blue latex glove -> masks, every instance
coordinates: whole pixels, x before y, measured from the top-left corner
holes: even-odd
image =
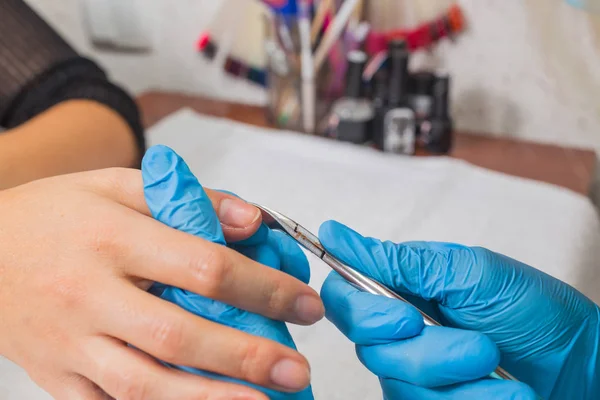
[[[380,378],[385,399],[437,400],[456,399],[536,399],[534,391],[545,399],[559,400],[600,399],[600,319],[598,306],[570,286],[520,262],[482,248],[471,248],[453,244],[417,242],[396,244],[363,237],[337,222],[327,222],[321,226],[319,237],[326,249],[348,264],[409,298],[416,305],[448,327],[423,327],[422,320],[414,308],[400,301],[360,292],[334,273],[328,277],[321,291],[326,310],[326,317],[357,345],[357,353],[363,364]],[[495,369],[501,359],[503,367],[523,383],[482,379]]]
[[[155,146],[148,150],[142,162],[142,171],[146,201],[154,218],[169,226],[219,244],[227,245],[218,219],[209,198],[186,164],[174,151],[164,146]],[[270,339],[296,349],[285,323],[239,309],[220,302],[181,289],[156,283],[150,291],[166,300],[176,304],[188,311],[209,320],[238,329],[245,332]],[[264,225],[250,238],[230,246],[256,261],[271,267],[282,270],[307,283],[309,278],[309,266],[305,255],[292,239],[279,232],[272,231]],[[314,398],[310,387],[299,393],[282,393],[230,378],[187,367],[172,366],[185,371],[219,380],[240,383],[254,388],[277,400],[309,400]]]

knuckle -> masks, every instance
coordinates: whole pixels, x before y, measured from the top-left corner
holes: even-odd
[[[119,223],[113,218],[104,218],[98,214],[97,217],[92,225],[86,227],[83,233],[84,240],[87,247],[96,253],[107,254],[114,252],[118,248],[119,242],[117,239],[119,232]]]
[[[200,257],[192,259],[188,265],[194,280],[198,283],[200,294],[213,298],[219,296],[223,285],[227,280],[232,268],[232,264],[224,252],[216,248],[205,251]]]
[[[43,291],[49,294],[49,298],[51,298],[58,303],[57,306],[63,309],[72,310],[82,305],[85,301],[87,292],[83,283],[77,275],[71,276],[58,275],[53,278],[46,281],[43,285],[44,286]]]
[[[268,309],[274,314],[278,314],[284,311],[286,304],[286,300],[288,297],[288,293],[284,290],[284,286],[282,281],[278,279],[273,279],[268,286],[264,294],[267,299]]]
[[[176,362],[177,360],[185,349],[184,330],[182,322],[175,320],[157,320],[153,325],[150,333],[154,348],[156,348],[160,358],[164,361],[169,362]]]
[[[260,364],[262,360],[267,360],[267,358],[262,356],[262,346],[258,340],[248,340],[243,342],[240,352],[240,357],[239,370],[240,378],[251,381],[255,380],[255,377],[261,372]]]
[[[150,394],[148,381],[143,376],[130,372],[127,373],[121,372],[116,379],[114,391],[119,400],[143,400],[147,399],[149,394]]]

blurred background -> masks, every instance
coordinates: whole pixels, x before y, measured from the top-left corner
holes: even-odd
[[[90,98],[118,110],[136,136],[138,149],[157,144],[169,145],[182,156],[204,186],[230,190],[245,199],[277,209],[315,232],[326,219],[339,220],[367,235],[399,242],[417,240],[455,242],[486,247],[523,261],[576,287],[591,298],[598,299],[600,246],[598,156],[600,149],[600,0],[52,0],[24,0],[81,54],[95,60],[133,100],[105,81],[99,92],[88,92],[89,79],[76,69],[74,81],[84,85],[73,98]],[[63,113],[41,125],[28,125],[40,145],[28,156],[19,145],[14,152],[21,168],[45,157],[60,165],[79,155],[71,170],[97,168],[89,159],[120,165],[110,157],[126,146],[127,126],[88,117],[76,110]],[[316,399],[381,399],[379,383],[356,360],[353,346],[325,321],[312,328],[291,327],[295,339],[312,364]],[[24,94],[44,82],[41,100],[63,101],[61,89],[71,96],[69,78],[51,68],[65,56],[77,63],[82,61],[63,46],[49,46],[24,29],[21,35],[0,34],[0,70],[10,89],[21,76]],[[30,394],[33,386],[25,374],[16,372],[0,374],[0,399],[47,399]],[[315,257],[311,258],[311,284],[318,290],[329,270]],[[40,53],[48,64],[36,71],[34,60]],[[14,19],[4,30],[28,25]],[[25,96],[18,93],[10,98],[18,105]],[[91,88],[95,89],[97,70],[93,69]],[[11,67],[14,58],[26,73]],[[48,78],[38,79],[46,70],[54,71]],[[64,130],[65,122],[79,122]],[[20,168],[9,168],[8,177]],[[98,143],[87,139],[106,137]]]
[[[456,129],[488,135],[502,135],[541,142],[600,149],[600,15],[591,12],[597,1],[529,0],[460,0],[459,4],[467,22],[465,30],[452,41],[442,42],[410,61],[444,67],[453,76],[451,98]],[[210,30],[213,36],[224,42],[232,35],[231,54],[250,63],[263,63],[261,37],[260,6],[247,5],[255,0],[155,0],[151,1],[135,0],[26,0],[77,49],[99,61],[121,85],[138,94],[150,89],[158,89],[198,94],[255,104],[265,104],[265,90],[244,80],[228,76],[213,62],[197,55],[196,42],[203,31]],[[449,0],[412,1],[408,0],[372,0],[368,3],[391,12],[371,13],[371,22],[381,29],[403,28],[417,25],[443,13],[453,2]],[[103,36],[118,45],[123,44],[146,51],[110,50],[93,45],[93,40]],[[239,24],[232,24],[233,13],[243,7],[248,7]]]

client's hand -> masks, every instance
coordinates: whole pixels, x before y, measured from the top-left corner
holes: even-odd
[[[309,279],[309,267],[306,257],[297,244],[285,234],[270,230],[264,225],[251,237],[241,241],[231,238],[226,239],[219,223],[219,219],[202,187],[181,158],[167,147],[157,146],[149,149],[142,163],[142,167],[146,198],[153,216],[163,223],[223,247],[227,245],[250,258],[275,270],[281,270],[307,283]],[[175,286],[156,284],[152,289],[153,293],[180,306],[186,310],[206,319],[241,330],[250,334],[273,340],[295,349],[294,343],[284,322],[270,318],[277,314],[248,312],[243,300],[237,303],[223,302]],[[267,385],[277,390],[270,390],[258,379],[250,380],[260,385],[251,385],[275,400],[308,400],[313,398],[310,387],[306,388],[307,371],[305,364],[291,360],[279,364],[271,373],[271,378],[275,379],[277,386]],[[323,309],[319,299],[311,295],[298,299],[295,305],[300,319],[293,322],[309,324],[323,317]],[[255,272],[247,271],[254,274],[254,281],[264,281],[264,287],[247,287],[243,294],[249,299],[258,295],[272,294],[272,299],[264,305],[278,307],[279,296],[286,296],[279,290],[287,290],[282,287],[273,287],[267,279],[269,274],[262,277]],[[216,374],[189,366],[175,366],[179,369],[207,377],[241,383],[238,379]],[[245,379],[252,377],[254,366],[250,363],[239,367],[248,372]],[[300,393],[286,393],[281,391],[291,388]],[[225,278],[232,279],[236,276],[228,272]]]
[[[317,294],[306,285],[289,275],[261,265],[228,248],[171,228],[151,218],[143,193],[142,176],[138,170],[112,169],[49,178],[0,192],[0,353],[23,367],[38,384],[58,399],[105,400],[105,392],[113,398],[154,400],[187,399],[266,399],[263,394],[245,386],[221,382],[171,369],[155,361],[154,357],[173,364],[190,366],[280,390],[295,390],[309,385],[308,364],[302,356],[289,347],[201,318],[146,292],[154,281],[175,286],[273,318],[299,323],[315,322],[323,310]],[[211,191],[210,195],[228,235],[235,240],[250,236],[261,225],[255,210],[225,194]]]
[[[424,311],[449,327],[423,327],[422,318],[413,307],[400,301],[360,292],[348,284],[338,274],[330,274],[321,291],[326,310],[326,316],[357,345],[357,353],[363,364],[379,377],[387,400],[406,399],[416,400],[473,399],[499,400],[512,399],[535,399],[534,390],[545,399],[578,400],[600,398],[600,328],[598,307],[575,289],[533,268],[491,251],[452,244],[416,242],[397,244],[364,237],[333,221],[322,225],[319,236],[325,247],[344,262],[406,296]],[[503,367],[524,383],[484,379],[498,364],[501,357]]]

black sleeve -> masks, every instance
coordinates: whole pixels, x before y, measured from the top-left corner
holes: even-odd
[[[138,108],[132,97],[121,88],[110,82],[105,72],[93,61],[80,56],[42,19],[23,0],[0,0],[0,126],[7,128],[15,127],[58,103],[71,99],[86,99],[99,102],[115,110],[127,121],[135,136],[141,155],[145,149],[144,133]]]

